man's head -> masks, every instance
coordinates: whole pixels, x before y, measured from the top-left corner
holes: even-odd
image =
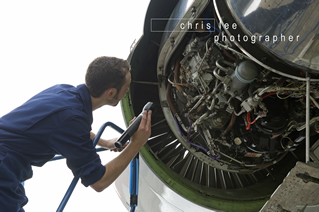
[[[103,56],[99,57],[92,61],[88,67],[85,78],[85,82],[88,89],[92,97],[97,98],[101,97],[106,91],[112,92],[114,94],[114,98],[117,99],[123,85],[127,84],[128,77],[127,75],[130,71],[130,66],[126,60],[121,59],[114,57],[109,57]],[[129,77],[130,79],[130,74]]]

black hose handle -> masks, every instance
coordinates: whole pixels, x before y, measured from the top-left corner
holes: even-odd
[[[121,148],[130,138],[137,130],[139,126],[142,119],[143,113],[146,109],[146,111],[152,110],[152,116],[155,112],[155,107],[153,103],[154,102],[148,102],[143,108],[142,112],[141,112],[133,122],[126,130],[121,136],[115,143],[115,147],[117,148]]]

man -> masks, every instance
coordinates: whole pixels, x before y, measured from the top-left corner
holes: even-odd
[[[41,166],[51,159],[56,154],[60,154],[66,157],[68,167],[72,170],[73,174],[80,177],[83,185],[90,186],[98,192],[109,186],[122,172],[147,141],[151,133],[151,111],[143,113],[143,117],[138,130],[132,137],[130,142],[116,158],[103,166],[92,142],[95,135],[91,132],[92,116],[92,111],[105,105],[116,106],[128,90],[131,80],[130,68],[127,61],[112,57],[100,57],[92,61],[87,70],[84,84],[75,87],[68,85],[56,85],[45,90],[36,95],[19,107],[0,118],[0,211],[10,212],[23,211],[23,207],[28,201],[21,183],[32,177],[31,165]],[[98,145],[115,150],[114,139],[108,140],[100,139]]]

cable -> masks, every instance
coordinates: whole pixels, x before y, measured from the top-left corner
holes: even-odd
[[[203,151],[207,153],[210,158],[214,159],[218,159],[219,157],[218,155],[214,156],[210,154],[208,154],[209,152],[208,150],[201,146],[191,142],[190,139],[190,133],[189,133],[191,129],[192,125],[193,124],[189,121],[190,125],[190,127],[187,133],[187,143],[188,143],[203,150]],[[174,114],[174,118],[177,125],[179,131],[182,137],[183,136],[185,135],[181,132],[180,126],[179,128],[178,122]],[[186,114],[187,118],[189,119],[188,116],[188,114]]]
[[[293,95],[296,93],[293,93],[285,97],[281,97],[279,96],[279,92],[277,92],[276,95],[278,98],[282,100],[287,99]]]
[[[249,130],[252,124],[253,124],[265,113],[263,112],[254,119],[255,120],[251,122],[251,119],[250,112],[251,111],[247,112],[247,115],[245,120],[247,125],[246,126],[246,130]],[[272,95],[277,94],[278,96],[277,92],[272,92],[267,94],[263,96],[262,95],[262,99],[264,99]]]
[[[254,119],[255,120],[251,122],[250,112],[251,111],[247,112],[246,122],[247,122],[246,130],[249,130],[251,125],[255,123],[264,113],[265,112],[263,112]]]

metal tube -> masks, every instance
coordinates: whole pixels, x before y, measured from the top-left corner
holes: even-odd
[[[319,116],[315,117],[313,117],[309,122],[308,124],[306,121],[306,123],[298,127],[295,128],[297,129],[295,130],[300,131],[306,128],[306,127],[311,125],[318,121],[319,121]],[[289,131],[291,128],[291,127],[287,130]]]
[[[213,73],[216,78],[222,82],[226,81],[224,80],[226,79],[218,74],[220,73],[217,73],[217,69],[219,68],[216,67],[213,72]]]
[[[56,155],[58,156],[53,157],[49,162],[58,160],[65,159],[65,157],[61,155]],[[98,147],[100,148],[96,148],[96,152],[99,152],[109,150],[102,147]]]
[[[308,163],[309,162],[309,158],[310,140],[310,125],[309,127],[310,121],[310,78],[308,73],[306,73],[306,83],[307,81],[306,90],[306,161],[304,162]]]
[[[193,107],[189,112],[190,113],[195,109],[201,104],[203,100],[206,96],[203,95],[200,99]]]
[[[232,64],[227,62],[227,61],[221,59],[217,59],[219,60],[216,60],[216,66],[220,69],[224,71],[226,73],[228,73],[228,69],[222,66],[221,66],[220,62],[222,62],[233,67],[233,65]]]
[[[58,212],[62,212],[64,209],[75,187],[79,179],[79,177],[75,176],[70,185],[58,208],[57,211]],[[122,133],[125,131],[113,123],[111,122],[107,122],[101,126],[98,132],[94,138],[93,141],[93,145],[96,146],[105,128],[108,126],[112,127],[114,129],[120,133]]]
[[[59,206],[57,210],[57,212],[61,212],[65,209],[64,208],[66,205],[74,189],[79,179],[79,177],[74,177],[68,189]]]
[[[317,101],[310,95],[310,99],[317,108],[319,109],[319,105]]]

